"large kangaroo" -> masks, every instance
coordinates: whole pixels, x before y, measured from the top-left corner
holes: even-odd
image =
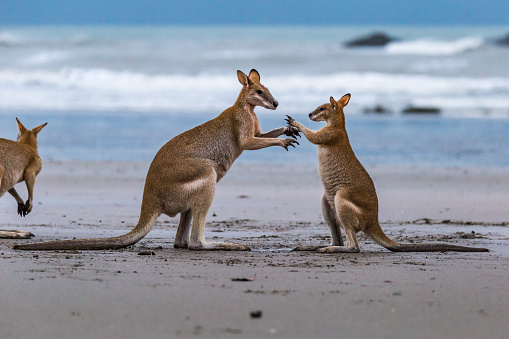
[[[317,131],[313,131],[288,116],[289,126],[298,130],[312,143],[318,145],[319,173],[325,189],[322,199],[322,213],[331,231],[332,241],[331,246],[301,246],[294,249],[304,251],[317,251],[322,253],[345,252],[361,252],[357,240],[356,233],[362,231],[371,237],[375,242],[392,251],[399,252],[455,251],[468,252],[488,252],[486,248],[476,248],[445,244],[404,244],[396,242],[387,237],[380,227],[378,219],[378,199],[372,179],[356,157],[351,147],[345,127],[345,119],[343,109],[348,103],[350,99],[350,94],[346,94],[337,102],[330,96],[330,103],[324,104],[315,109],[308,117],[313,121],[325,121],[328,125]],[[340,230],[340,226],[344,229],[349,245],[344,246]]]
[[[41,170],[42,166],[42,162],[38,153],[37,140],[37,134],[48,124],[46,123],[31,130],[26,129],[20,121],[16,118],[19,134],[16,142],[9,140],[0,138],[0,197],[7,191],[14,197],[18,204],[17,211],[19,215],[24,217],[32,211],[33,205],[33,191],[36,177]],[[29,238],[34,235],[30,232],[20,231],[16,230],[0,230],[0,238]],[[28,193],[28,199],[25,203],[14,188],[17,183],[25,181]]]
[[[273,146],[280,146],[288,150],[288,146],[294,146],[295,140],[289,138],[283,139],[276,138],[283,134],[296,138],[291,127],[282,127],[263,134],[253,108],[260,106],[273,110],[279,105],[266,87],[261,84],[259,73],[253,69],[247,77],[242,71],[237,71],[238,80],[243,85],[237,100],[233,106],[227,109],[214,119],[176,136],[160,149],[151,164],[146,179],[139,221],[136,227],[127,234],[112,238],[57,241],[33,244],[18,245],[13,248],[27,250],[60,250],[64,249],[83,250],[115,249],[135,244],[149,232],[157,218],[163,213],[172,217],[180,213],[180,219],[174,243],[174,248],[186,248],[194,250],[250,250],[247,246],[223,242],[207,242],[204,237],[205,219],[212,202],[217,182],[224,176],[238,156],[245,150],[255,150]]]

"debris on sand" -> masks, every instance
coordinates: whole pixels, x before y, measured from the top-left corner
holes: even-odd
[[[262,318],[262,316],[263,312],[261,310],[257,310],[255,311],[251,311],[250,313],[250,317],[254,319],[258,319]]]
[[[155,255],[155,252],[153,251],[147,250],[145,251],[141,251],[137,254],[140,255]]]
[[[256,273],[252,278],[231,278],[231,281],[240,282],[245,282],[254,281],[256,277]]]

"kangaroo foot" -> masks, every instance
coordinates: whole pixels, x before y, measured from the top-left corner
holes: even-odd
[[[179,249],[188,249],[189,247],[190,246],[186,243],[174,243],[174,248]]]
[[[252,250],[248,247],[244,245],[240,245],[226,242],[204,242],[206,243],[201,243],[189,244],[188,248],[191,250],[216,250],[237,251],[250,251]]]
[[[29,239],[35,236],[30,232],[21,231],[15,230],[0,230],[0,238],[22,239]]]
[[[321,248],[327,247],[328,246],[311,245],[309,246],[299,246],[293,249],[292,251],[316,251]]]
[[[353,247],[337,246],[327,246],[317,249],[317,252],[322,253],[359,253],[361,249]]]

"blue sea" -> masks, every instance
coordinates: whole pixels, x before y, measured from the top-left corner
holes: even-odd
[[[47,160],[150,161],[161,146],[174,136],[217,115],[234,102],[241,88],[236,76],[237,68],[247,73],[253,67],[261,73],[261,81],[281,104],[275,112],[257,108],[263,131],[282,126],[286,113],[316,130],[323,125],[307,120],[307,114],[331,96],[338,98],[348,92],[353,96],[346,110],[347,128],[353,148],[362,162],[371,165],[509,167],[509,47],[498,46],[493,42],[509,33],[509,27],[182,27],[0,27],[0,138],[16,139],[16,116],[28,127],[49,123],[39,137],[40,155]],[[239,161],[316,163],[316,148],[302,139],[301,146],[287,152],[280,147],[243,153]],[[399,39],[383,47],[345,48],[344,42],[380,31]],[[437,108],[441,113],[434,115],[406,115],[401,112],[409,106]],[[365,113],[378,106],[387,110],[388,114]]]

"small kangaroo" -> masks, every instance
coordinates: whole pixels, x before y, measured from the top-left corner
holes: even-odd
[[[157,218],[163,213],[173,217],[180,213],[180,220],[177,230],[174,244],[174,248],[187,248],[193,250],[251,250],[246,246],[223,242],[207,242],[204,237],[205,219],[214,196],[216,184],[227,172],[237,157],[245,150],[255,150],[273,146],[281,146],[288,151],[288,147],[297,143],[294,129],[290,127],[282,127],[262,134],[254,109],[257,105],[274,111],[279,105],[267,88],[260,83],[260,74],[253,68],[247,77],[242,71],[237,71],[238,80],[243,86],[235,104],[224,111],[216,118],[174,137],[159,150],[151,164],[146,178],[139,221],[135,228],[128,233],[117,237],[98,239],[82,239],[18,245],[13,248],[27,250],[93,250],[122,248],[136,243],[149,232]],[[278,139],[283,133],[294,138]]]
[[[445,244],[406,244],[398,243],[388,238],[379,225],[378,216],[378,200],[372,179],[356,157],[351,147],[345,127],[345,119],[343,110],[350,100],[351,95],[347,94],[337,101],[330,97],[330,103],[323,104],[308,115],[311,121],[326,121],[326,126],[317,131],[310,130],[300,123],[288,116],[287,123],[293,128],[302,133],[312,143],[318,145],[319,173],[325,189],[322,199],[322,213],[331,231],[332,241],[331,246],[301,246],[293,249],[299,251],[317,251],[322,253],[345,252],[359,253],[360,249],[356,236],[357,232],[362,231],[371,237],[375,242],[392,251],[397,252],[459,251],[464,252],[486,252],[490,250],[483,248],[476,248]],[[348,243],[346,247],[341,236],[340,226],[344,229]]]
[[[41,170],[42,166],[42,162],[38,153],[37,138],[37,134],[48,124],[46,123],[31,130],[26,129],[20,121],[16,117],[19,133],[16,142],[9,140],[0,138],[0,197],[7,191],[14,197],[18,204],[18,214],[23,217],[30,213],[33,207],[33,190],[36,177]],[[27,232],[15,230],[0,230],[0,238],[29,238],[34,236],[31,232]],[[28,192],[28,199],[25,203],[14,188],[17,183],[25,181]]]

